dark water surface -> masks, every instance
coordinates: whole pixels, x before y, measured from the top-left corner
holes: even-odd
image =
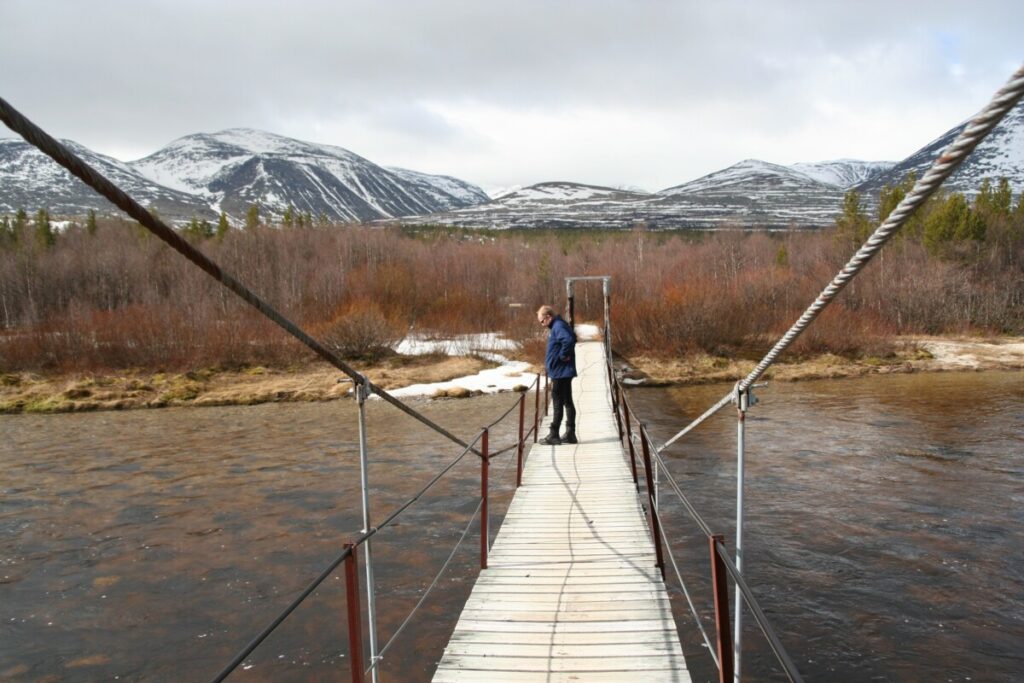
[[[761,402],[747,414],[745,574],[795,663],[807,681],[1024,681],[1024,372],[901,375],[850,380],[774,384],[757,392]],[[713,529],[725,534],[729,548],[734,548],[736,415],[731,406],[670,448],[669,469]],[[631,399],[657,441],[664,442],[684,425],[680,413],[694,419],[726,392],[722,386],[632,392]],[[701,558],[684,575],[703,610],[708,607],[708,547],[666,486],[661,499],[678,559]],[[745,680],[786,680],[773,672],[774,658],[749,614],[744,633]],[[681,596],[673,596],[687,654],[702,652]],[[710,657],[701,654],[690,659],[697,680],[712,679]],[[704,623],[713,634],[713,617]]]
[[[350,402],[0,418],[0,681],[93,680],[208,681],[340,552],[340,544],[360,529],[355,409]],[[1024,374],[969,373],[771,385],[748,417],[747,576],[807,681],[1024,681]],[[444,562],[476,506],[479,487],[478,461],[468,458],[374,542],[382,643],[390,637]],[[231,681],[348,681],[344,588],[340,573],[331,578],[264,643]],[[369,411],[374,518],[384,518],[460,452],[391,407],[374,401]],[[385,658],[382,681],[428,681],[476,576],[478,539],[474,528],[440,584]],[[729,408],[670,451],[670,468],[709,522],[733,543],[735,417]],[[635,390],[630,398],[661,441],[723,394],[724,387]],[[706,545],[665,488],[661,504],[676,551],[704,616],[708,617]],[[422,402],[420,408],[464,438],[512,404],[516,396],[506,394],[460,401]],[[744,680],[777,680],[765,642],[748,618]],[[673,596],[695,680],[712,680],[710,664],[677,593]],[[515,477],[503,460],[492,471],[493,511],[499,520]],[[514,419],[498,429],[491,442],[499,447],[513,440]]]
[[[341,544],[361,529],[356,412],[351,402],[0,417],[0,681],[91,680],[208,681],[341,552]],[[373,542],[382,644],[409,612],[451,551],[479,502],[479,461],[470,455]],[[295,612],[230,680],[246,681],[348,681],[348,649],[343,575],[339,570]],[[368,404],[373,515],[379,521],[410,497],[462,451],[393,408],[375,400]],[[389,652],[383,670],[387,681],[428,681],[475,578],[480,543],[474,529],[429,600]],[[499,415],[518,398],[508,393],[462,401],[422,402],[420,409],[464,438]],[[492,463],[492,511],[498,521],[510,497],[515,478],[506,456]],[[491,437],[492,451],[514,440],[514,420],[499,426]]]

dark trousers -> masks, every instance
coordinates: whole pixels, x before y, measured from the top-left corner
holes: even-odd
[[[575,433],[576,417],[576,412],[572,397],[572,377],[562,379],[551,379],[552,389],[553,412],[551,426],[551,434],[558,434],[562,421],[564,408],[567,431]]]

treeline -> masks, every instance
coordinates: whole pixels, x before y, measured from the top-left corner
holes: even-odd
[[[623,353],[677,354],[699,350],[720,354],[757,355],[789,326],[851,255],[855,246],[894,205],[903,185],[883,192],[880,216],[869,217],[849,195],[836,229],[818,233],[710,232],[540,232],[534,235],[330,225],[292,217],[291,226],[266,226],[253,219],[244,231],[199,224],[183,230],[190,240],[279,310],[352,359],[372,355],[410,332],[442,335],[497,330],[524,341],[538,339],[534,311],[542,302],[564,303],[566,275],[612,275],[614,344]],[[85,370],[137,367],[164,369],[247,364],[290,364],[311,355],[198,269],[133,222],[93,216],[55,231],[44,211],[0,219],[0,371]],[[883,353],[893,335],[920,333],[1024,333],[1024,208],[1009,201],[1005,183],[986,186],[971,203],[950,194],[933,200],[802,337],[798,352]],[[580,318],[600,320],[602,300],[599,284],[577,288],[577,310]]]

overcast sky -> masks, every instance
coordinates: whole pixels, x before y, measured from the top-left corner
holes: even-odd
[[[557,180],[658,190],[688,181],[750,157],[783,164],[843,158],[898,161],[979,110],[1024,59],[1024,1],[753,1],[749,2],[633,0],[543,2],[335,0],[290,2],[0,0],[0,95],[49,132],[125,161],[140,158],[187,134],[248,126],[305,140],[342,146],[379,164],[457,176],[488,189]]]

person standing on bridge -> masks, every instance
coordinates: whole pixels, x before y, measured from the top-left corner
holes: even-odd
[[[549,434],[539,441],[545,445],[577,444],[577,440],[575,432],[576,412],[572,397],[572,378],[576,377],[575,354],[576,335],[569,324],[559,316],[551,305],[543,305],[537,312],[537,320],[549,330],[545,363],[548,376],[552,384],[553,413]],[[566,420],[566,433],[560,437],[559,432],[564,412]]]

